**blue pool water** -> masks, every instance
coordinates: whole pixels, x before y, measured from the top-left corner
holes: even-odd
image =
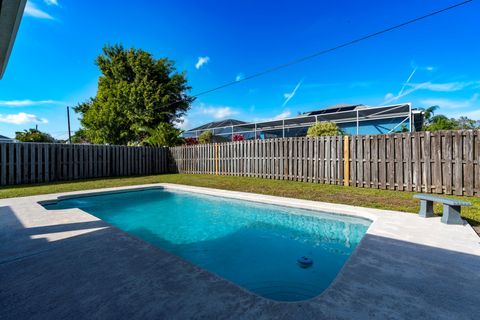
[[[283,301],[296,301],[310,298],[319,294],[328,287],[364,235],[370,223],[366,220],[330,214],[314,213],[310,211],[204,195],[159,189],[112,193],[61,200],[54,204],[44,205],[48,209],[79,208],[158,247],[177,255],[201,267],[217,274],[257,294],[271,299]],[[313,259],[313,265],[308,268],[301,268],[296,260],[303,256]]]

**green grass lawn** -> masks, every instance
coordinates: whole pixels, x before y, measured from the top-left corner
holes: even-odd
[[[178,174],[159,175],[138,177],[97,179],[68,182],[58,182],[46,184],[13,186],[0,188],[0,198],[6,198],[92,189],[154,183],[172,183],[247,192],[319,201],[345,204],[366,207],[401,211],[414,213],[418,211],[419,201],[412,198],[414,193],[374,189],[350,187],[289,181],[272,180],[256,178],[225,176]],[[459,198],[472,202],[474,206],[463,208],[462,215],[471,225],[480,226],[480,197],[450,197]],[[439,204],[435,208],[436,212],[442,212]]]

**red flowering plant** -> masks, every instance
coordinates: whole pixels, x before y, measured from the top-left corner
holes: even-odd
[[[196,138],[190,137],[188,137],[184,139],[184,144],[187,145],[195,145],[199,144],[198,140]]]
[[[245,137],[243,135],[235,133],[232,138],[233,141],[244,141],[245,139]]]

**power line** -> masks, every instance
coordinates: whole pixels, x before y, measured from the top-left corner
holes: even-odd
[[[287,62],[253,74],[237,81],[232,81],[216,87],[206,90],[192,96],[197,97],[208,93],[234,85],[244,81],[259,77],[279,70],[317,57],[325,54],[357,43],[383,34],[403,27],[439,14],[464,5],[474,1],[472,0],[468,0],[461,2],[427,14],[407,21],[370,34],[361,37],[315,53]]]
[[[200,92],[191,96],[195,98],[212,92],[244,82],[291,66],[297,64],[310,60],[317,57],[352,45],[371,38],[378,36],[403,27],[453,9],[467,4],[475,0],[466,0],[432,12],[390,27],[381,30],[343,43],[327,49],[322,50],[306,56],[272,67],[250,75],[238,80],[228,82],[219,86]],[[180,99],[158,107],[167,107],[185,100]]]

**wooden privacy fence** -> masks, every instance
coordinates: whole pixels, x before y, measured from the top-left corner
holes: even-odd
[[[480,196],[480,131],[450,131],[335,137],[293,138],[258,140],[166,148],[89,145],[46,144],[32,143],[0,143],[0,185],[7,185],[81,179],[87,178],[141,175],[172,172],[245,176],[384,189],[474,196]]]
[[[162,148],[94,145],[80,145],[32,143],[0,143],[0,185],[8,185],[34,183],[102,177],[126,176],[165,173],[169,171],[168,162],[168,148]]]
[[[173,162],[171,167],[177,172],[245,176],[353,186],[370,188],[475,196],[480,196],[480,131],[467,130],[463,131],[420,132],[383,135],[371,135],[336,137],[296,138],[257,140],[190,146],[185,146],[170,148]]]

